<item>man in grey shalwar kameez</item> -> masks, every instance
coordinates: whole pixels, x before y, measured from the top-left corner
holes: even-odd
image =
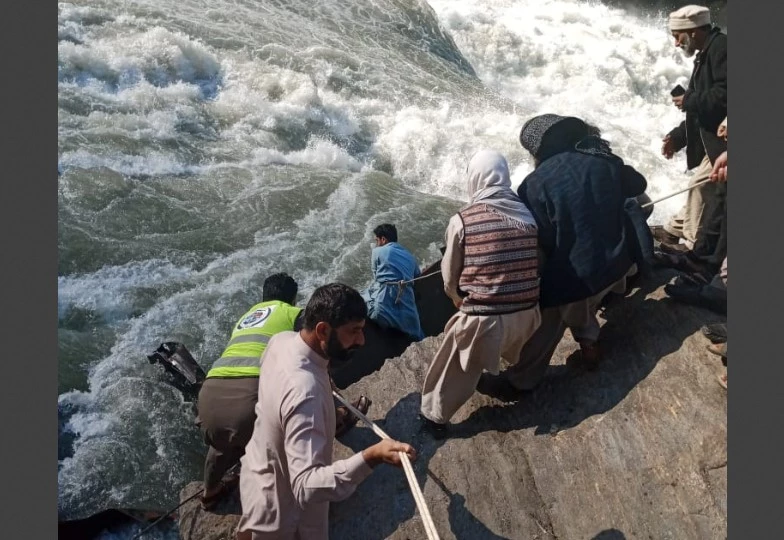
[[[347,360],[351,351],[364,344],[363,328],[367,311],[365,302],[356,290],[336,282],[316,289],[305,308],[304,327],[300,332],[281,332],[272,337],[261,359],[261,373],[254,431],[241,462],[240,489],[243,514],[238,526],[237,540],[289,539],[328,540],[328,502],[346,499],[372,471],[371,467],[382,462],[400,466],[399,452],[406,452],[413,460],[417,455],[410,445],[390,440],[384,440],[347,459],[332,462],[335,421],[335,410],[328,371],[329,365]]]

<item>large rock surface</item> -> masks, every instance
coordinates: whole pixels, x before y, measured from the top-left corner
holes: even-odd
[[[438,442],[418,430],[417,415],[424,372],[442,337],[432,337],[410,346],[402,356],[387,361],[380,370],[349,386],[343,394],[352,399],[363,393],[374,400],[369,416],[392,437],[414,444],[420,456],[413,466],[439,533],[442,539],[557,539],[568,540],[676,539],[726,539],[727,521],[726,392],[715,379],[725,369],[718,358],[705,351],[707,341],[698,330],[703,323],[725,319],[699,308],[680,305],[664,298],[660,287],[634,290],[625,300],[615,296],[602,314],[605,361],[597,372],[583,372],[571,358],[578,348],[568,333],[557,350],[547,377],[537,389],[517,402],[508,404],[478,393],[456,414],[450,439]],[[420,539],[426,536],[402,470],[382,464],[350,499],[331,505],[331,537],[337,539]],[[211,514],[202,512],[195,501],[184,506],[180,514],[180,534],[185,540],[230,539],[240,511],[237,497]],[[346,457],[378,440],[371,430],[360,423],[336,445],[335,459]],[[202,486],[193,482],[182,491],[183,499]]]

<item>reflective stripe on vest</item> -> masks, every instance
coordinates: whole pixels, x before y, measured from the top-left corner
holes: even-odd
[[[255,305],[239,319],[235,325],[230,340],[221,356],[213,365],[206,378],[258,377],[260,373],[259,364],[261,356],[272,336],[282,331],[293,330],[296,317],[301,312],[301,308],[297,308],[280,301],[270,301]]]

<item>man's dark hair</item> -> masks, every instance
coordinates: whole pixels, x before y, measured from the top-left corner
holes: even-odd
[[[327,322],[333,329],[349,322],[364,320],[367,315],[367,307],[364,300],[358,291],[346,285],[339,283],[332,283],[319,287],[314,291],[305,308],[304,323],[304,328],[313,331],[318,322]]]
[[[374,235],[379,238],[386,238],[388,242],[397,242],[397,232],[396,228],[394,224],[385,224],[378,225],[373,231]]]
[[[285,273],[276,273],[266,278],[263,285],[262,300],[264,302],[275,300],[281,301],[292,305],[295,303],[298,290],[298,284],[292,277]]]

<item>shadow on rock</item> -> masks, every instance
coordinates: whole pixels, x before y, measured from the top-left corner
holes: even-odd
[[[466,507],[466,498],[462,494],[451,492],[437,476],[430,471],[426,473],[433,481],[449,498],[448,514],[451,531],[455,534],[457,538],[494,540],[509,540],[507,537],[501,536],[494,533],[471,513]]]
[[[556,365],[551,365],[542,382],[535,389],[521,394],[519,401],[504,405],[493,404],[480,407],[466,420],[453,426],[451,437],[470,438],[483,431],[494,430],[505,432],[536,427],[536,435],[551,434],[576,426],[589,417],[607,412],[618,404],[642,381],[648,376],[662,358],[679,350],[686,339],[706,323],[720,321],[721,317],[707,310],[648,296],[660,286],[665,273],[657,271],[654,276],[639,282],[639,288],[626,296],[618,295],[607,300],[600,312],[607,321],[601,331],[602,362],[596,371],[590,372],[579,369],[579,348],[568,333],[557,347],[552,362],[561,361]]]
[[[609,529],[602,531],[592,538],[591,540],[626,540],[626,536],[620,531],[616,529]]]
[[[330,537],[346,539],[360,538],[371,540],[387,538],[395,533],[412,538],[425,538],[425,532],[403,470],[381,464],[375,469],[372,476],[358,486],[356,493],[346,501],[331,505],[330,524]],[[458,538],[507,540],[493,532],[467,509],[465,496],[459,493],[453,493],[429,469],[430,460],[449,439],[437,440],[420,429],[417,417],[421,401],[419,392],[411,392],[396,403],[389,411],[385,418],[375,423],[393,439],[409,442],[417,451],[417,459],[413,465],[418,484],[423,487],[428,475],[441,491],[440,496],[448,500],[448,520],[453,534]],[[369,427],[358,426],[341,438],[341,442],[356,453],[361,451],[379,440]],[[429,511],[436,512],[436,507],[427,495]],[[440,521],[434,513],[433,517],[436,524]]]

